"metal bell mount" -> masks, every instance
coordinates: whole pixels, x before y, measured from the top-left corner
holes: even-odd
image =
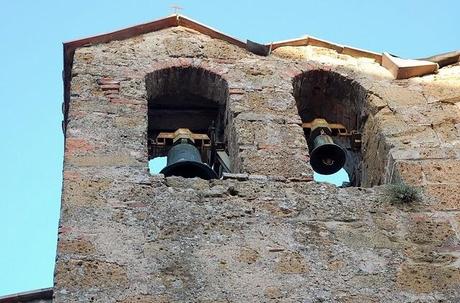
[[[175,132],[173,144],[167,155],[167,166],[159,172],[167,176],[179,176],[187,178],[191,178],[198,177],[207,180],[218,178],[217,175],[211,167],[207,164],[202,162],[201,156],[199,151],[195,145],[190,130],[186,129],[180,129]]]

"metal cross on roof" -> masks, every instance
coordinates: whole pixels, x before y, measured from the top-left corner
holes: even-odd
[[[183,9],[183,7],[173,4],[172,6],[171,4],[171,8],[174,10],[174,14],[177,15],[178,15],[178,12]]]

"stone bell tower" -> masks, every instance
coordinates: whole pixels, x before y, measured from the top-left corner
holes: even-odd
[[[445,62],[435,56],[424,61],[406,60],[308,37],[264,45],[249,41],[243,42],[182,16],[176,15],[153,22],[64,44],[64,115],[65,151],[63,191],[53,302],[419,302],[460,302],[460,190],[460,66],[451,54]],[[312,165],[328,172],[343,166],[351,178],[349,186],[341,188],[314,181]],[[418,201],[400,201],[389,193],[390,183],[420,190]],[[151,174],[148,168],[148,160],[165,156],[171,160],[163,174]],[[170,167],[179,163],[180,169]]]

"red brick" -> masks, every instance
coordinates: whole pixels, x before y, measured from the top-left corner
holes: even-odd
[[[105,90],[104,93],[106,96],[114,95],[118,96],[119,90]]]
[[[110,94],[106,96],[110,99],[116,99],[120,98],[119,94],[115,93],[116,94]]]
[[[63,172],[63,178],[64,180],[73,181],[80,179],[81,179],[81,174],[75,171],[68,171],[68,170]]]
[[[131,99],[121,98],[118,96],[114,96],[116,97],[111,98],[110,102],[112,103],[119,104],[128,104],[141,105],[145,103],[145,102],[139,100]]]
[[[60,234],[64,234],[69,232],[73,229],[71,227],[67,227],[61,226],[63,227],[59,227],[58,232]]]
[[[218,58],[214,60],[216,63],[223,64],[234,64],[236,60],[234,59],[218,59]]]
[[[281,150],[282,148],[281,146],[273,144],[258,144],[257,147],[260,151],[260,149],[267,150]]]
[[[300,69],[295,68],[291,68],[289,69],[285,69],[283,73],[287,79],[293,78],[303,73],[302,72]]]
[[[120,87],[120,85],[118,84],[109,84],[105,85],[102,85],[100,86],[103,91],[111,90],[115,90],[118,91]]]
[[[67,138],[66,141],[66,153],[72,154],[80,152],[86,152],[93,151],[94,149],[94,145],[90,143],[86,140],[85,139],[73,138]]]
[[[240,88],[230,88],[229,90],[229,94],[244,94],[245,92],[245,90]]]
[[[100,85],[109,85],[118,84],[119,86],[119,81],[109,78],[100,78],[102,79],[98,79],[97,82]]]

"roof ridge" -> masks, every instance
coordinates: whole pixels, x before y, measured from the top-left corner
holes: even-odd
[[[181,26],[192,29],[216,39],[219,39],[245,49],[257,55],[269,55],[274,49],[285,46],[317,46],[335,50],[339,53],[349,55],[353,57],[362,57],[374,59],[378,63],[390,71],[396,79],[402,79],[417,76],[421,76],[430,73],[435,72],[438,68],[420,68],[423,62],[415,62],[418,60],[401,61],[405,59],[394,60],[391,58],[398,58],[387,53],[379,53],[359,48],[339,44],[311,36],[306,36],[293,39],[263,44],[259,44],[248,40],[245,42],[192,19],[184,15],[177,13],[163,18],[110,32],[75,40],[64,42],[64,78],[67,78],[69,75],[75,49],[82,46],[108,42],[116,40],[123,40],[131,37],[156,31],[168,28]],[[444,62],[458,61],[458,59],[451,58]],[[254,48],[251,46],[258,46],[262,47],[262,52],[259,47]]]

